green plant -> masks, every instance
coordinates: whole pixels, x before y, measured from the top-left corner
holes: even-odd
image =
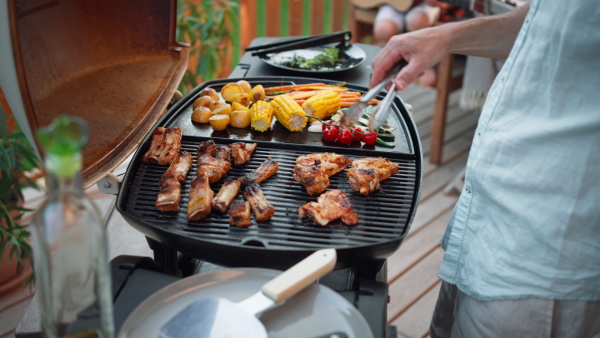
[[[20,224],[20,220],[25,212],[29,210],[22,207],[23,197],[22,189],[29,187],[37,188],[36,184],[23,173],[36,167],[38,161],[35,153],[22,130],[18,129],[14,131],[8,130],[6,116],[0,107],[0,109],[0,198],[0,222],[4,224],[0,228],[0,261],[5,253],[5,248],[10,247],[8,254],[11,260],[14,256],[18,260],[17,269],[19,268],[24,259],[31,251],[29,240],[30,235],[26,224]]]
[[[178,88],[183,94],[203,81],[214,79],[226,61],[232,49],[232,37],[234,26],[234,12],[238,5],[236,2],[227,1],[187,0],[179,0],[177,18],[177,40],[191,44],[190,59],[196,55],[197,63],[191,62],[193,68],[187,70]]]

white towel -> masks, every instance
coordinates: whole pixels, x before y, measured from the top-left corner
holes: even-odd
[[[476,109],[481,110],[485,101],[488,92],[495,78],[504,62],[500,60],[495,60],[487,58],[468,56],[467,58],[463,80],[462,92],[460,100],[460,108],[467,110]]]

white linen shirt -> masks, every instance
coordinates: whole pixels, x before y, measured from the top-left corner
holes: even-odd
[[[466,169],[464,187],[441,242],[445,252],[438,276],[447,282],[454,284],[463,292],[480,300],[511,299],[531,297],[555,299],[600,300],[600,2],[590,0],[570,1],[545,1],[531,0],[529,11],[509,56],[491,88],[477,127]]]

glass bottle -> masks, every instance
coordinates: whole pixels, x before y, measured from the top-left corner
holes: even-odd
[[[37,136],[45,154],[44,165],[47,177],[48,196],[46,201],[38,210],[35,216],[32,229],[33,253],[38,290],[41,294],[43,332],[46,337],[61,337],[77,334],[77,337],[114,337],[113,310],[110,270],[108,259],[107,239],[101,216],[95,206],[84,194],[81,179],[82,158],[81,151],[88,139],[88,130],[84,121],[78,117],[62,116],[55,119],[51,125],[38,131]]]

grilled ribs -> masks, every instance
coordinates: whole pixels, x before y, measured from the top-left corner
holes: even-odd
[[[184,151],[179,152],[178,156],[175,158],[167,170],[161,177],[159,182],[160,186],[160,192],[157,197],[155,205],[159,210],[164,212],[177,211],[181,208],[179,205],[181,194],[181,186],[185,181],[188,172],[192,165],[193,160],[193,156],[184,150]]]
[[[342,191],[335,189],[324,193],[317,198],[317,202],[310,202],[300,207],[298,210],[300,217],[304,219],[307,215],[311,215],[314,222],[319,225],[324,226],[337,219],[341,219],[344,224],[351,225],[356,225],[358,222],[358,214],[354,212],[350,201]]]
[[[226,161],[231,162],[231,148],[227,146],[224,146],[220,145],[216,147],[216,153],[214,157],[218,159]]]
[[[206,141],[200,142],[197,148],[197,157],[201,157],[203,155],[208,154],[212,156],[216,156],[217,147],[214,141],[210,140]]]
[[[231,167],[231,162],[229,161],[213,157],[209,154],[204,154],[199,157],[197,161],[198,165],[197,174],[199,176],[206,174],[208,178],[210,183],[214,183],[218,181],[225,175],[228,173]]]
[[[249,143],[238,142],[230,144],[233,159],[235,165],[240,165],[245,163],[250,160],[251,156],[257,145],[256,143]]]
[[[188,209],[188,220],[192,221],[201,220],[207,217],[211,211],[211,205],[213,198],[213,192],[210,187],[208,178],[206,174],[201,174],[192,181],[191,185]]]
[[[293,177],[298,182],[305,186],[309,195],[314,195],[324,192],[330,185],[330,177],[342,171],[349,166],[352,160],[344,156],[333,153],[316,153],[298,157],[294,169]]]
[[[247,227],[251,225],[251,209],[249,201],[238,200],[234,200],[232,203],[230,208],[228,212],[229,216],[229,223],[236,226],[241,227]]]
[[[243,185],[247,186],[253,183],[260,183],[264,181],[273,175],[278,171],[279,167],[278,163],[269,158],[263,162],[260,166],[253,171],[245,175],[243,179]]]
[[[269,203],[264,195],[260,186],[256,183],[252,183],[244,189],[244,196],[249,203],[255,215],[256,221],[262,222],[270,220],[274,214],[275,210],[273,206]]]
[[[170,165],[171,163],[179,153],[181,149],[182,128],[167,128],[157,127],[153,133],[149,149],[141,160],[145,162],[163,165]]]
[[[366,196],[370,193],[380,188],[380,182],[385,180],[399,172],[399,165],[392,162],[385,158],[380,157],[378,158],[362,158],[352,161],[352,167],[346,172],[349,179],[350,187],[354,190]]]
[[[216,197],[212,201],[212,209],[224,214],[231,203],[235,198],[239,192],[242,182],[242,178],[227,178],[224,183]]]

